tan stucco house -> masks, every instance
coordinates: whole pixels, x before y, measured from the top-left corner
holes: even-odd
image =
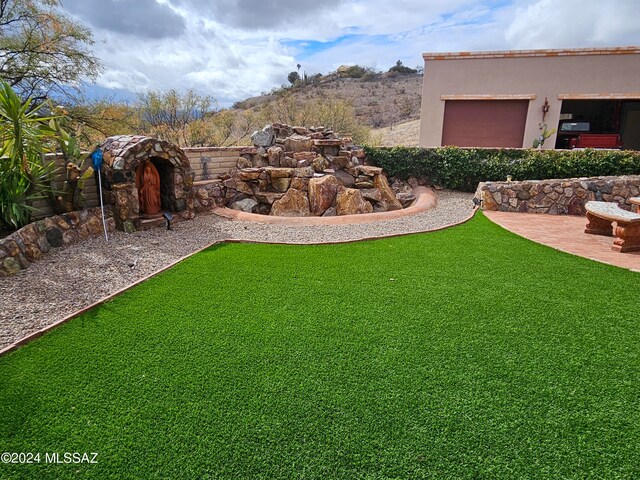
[[[624,148],[640,149],[640,46],[627,47],[508,51],[423,53],[424,63],[420,133],[420,146],[524,147],[530,149],[546,123],[548,130],[557,129],[544,143],[543,148],[566,148],[596,145],[614,139]]]

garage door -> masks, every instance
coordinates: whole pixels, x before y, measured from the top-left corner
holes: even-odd
[[[442,145],[452,145],[464,147],[501,147],[522,148],[529,100],[453,100],[445,102],[445,108],[442,141]]]

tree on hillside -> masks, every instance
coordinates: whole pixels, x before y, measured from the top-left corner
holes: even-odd
[[[288,81],[293,85],[294,85],[300,80],[300,76],[298,72],[294,71],[293,71],[289,73],[287,77]]]
[[[193,90],[179,92],[175,90],[164,91],[153,91],[140,95],[138,101],[133,107],[140,121],[137,131],[141,133],[174,143],[183,147],[206,146],[217,146],[230,145],[238,142],[257,126],[257,117],[250,111],[234,111],[227,109],[219,110],[214,98],[208,95],[203,95]]]
[[[84,148],[92,148],[97,142],[101,142],[105,137],[141,131],[140,111],[127,103],[106,99],[89,100],[82,98],[65,106],[71,119],[79,141]]]
[[[202,95],[193,90],[188,90],[182,93],[172,89],[164,92],[158,91],[150,91],[139,95],[136,107],[139,111],[142,130],[146,133],[182,146],[192,146],[189,130],[205,120],[207,116],[217,111],[216,104],[212,96]]]
[[[418,70],[408,67],[404,66],[400,59],[398,60],[395,65],[388,70],[388,72],[392,73],[405,74],[416,74]]]
[[[10,84],[22,98],[30,97],[37,103],[53,94],[69,95],[71,89],[78,87],[82,78],[94,79],[102,68],[99,60],[91,54],[90,47],[93,43],[91,32],[85,27],[71,19],[62,12],[60,0],[0,0],[0,77]]]

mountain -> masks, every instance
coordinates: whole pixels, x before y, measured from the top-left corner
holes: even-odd
[[[269,102],[274,102],[281,94],[290,94],[300,101],[327,98],[347,101],[353,106],[355,115],[359,123],[374,128],[390,127],[402,123],[419,119],[421,102],[422,75],[417,73],[411,74],[402,74],[394,72],[378,73],[367,72],[359,78],[349,78],[337,72],[322,76],[312,77],[307,85],[301,84],[296,86],[274,90],[270,93],[237,102],[234,107],[244,109],[252,109]]]

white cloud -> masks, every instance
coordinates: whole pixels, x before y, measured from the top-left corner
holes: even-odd
[[[406,65],[413,67],[422,63],[422,52],[468,50],[579,47],[640,44],[640,29],[636,20],[637,0],[508,0],[497,3],[491,0],[395,0],[391,6],[387,0],[312,0],[285,0],[277,2],[262,0],[141,0],[143,7],[131,11],[126,0],[67,0],[63,5],[91,27],[97,40],[95,51],[107,68],[98,81],[99,86],[139,92],[149,89],[194,88],[216,97],[222,105],[226,105],[286,82],[286,76],[299,62],[308,73],[328,73],[342,64],[359,64],[385,70],[399,59]],[[317,42],[328,42],[326,48],[319,47]]]
[[[617,0],[613,1],[591,0],[538,0],[517,9],[515,16],[505,31],[508,45],[513,48],[555,48],[632,45],[640,43],[640,28],[638,20],[638,10],[639,4],[637,0]]]

